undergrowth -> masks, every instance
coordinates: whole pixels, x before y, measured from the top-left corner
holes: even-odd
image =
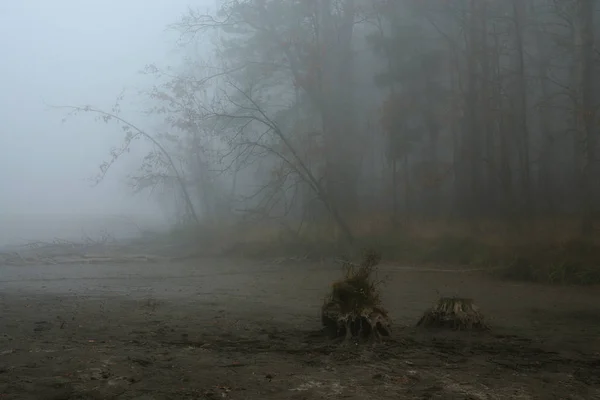
[[[359,265],[348,262],[344,264],[344,274],[343,278],[332,285],[332,294],[328,301],[336,301],[342,303],[342,311],[347,312],[368,307],[377,307],[381,305],[381,300],[378,285],[379,282],[373,281],[373,276],[381,259],[380,255],[373,251],[368,251],[363,256],[364,260]]]
[[[548,229],[541,232],[522,232],[518,234],[496,230],[475,234],[460,232],[429,226],[427,231],[381,229],[376,232],[370,231],[356,235],[355,248],[375,248],[387,261],[415,265],[468,266],[474,268],[486,268],[498,278],[556,284],[574,284],[581,285],[600,284],[600,241],[573,235],[569,237],[562,231],[555,235],[550,234]],[[221,228],[217,231],[205,228],[195,234],[189,230],[172,232],[173,238],[179,241],[182,236],[197,235],[197,247],[213,252],[218,246],[220,254],[254,258],[299,257],[317,260],[338,256],[345,252],[339,241],[326,230],[321,234],[314,228],[304,233],[282,235],[280,231],[271,227],[249,226],[242,229]]]
[[[342,279],[333,283],[331,289],[331,293],[327,295],[321,309],[321,320],[324,328],[333,337],[349,339],[353,338],[378,340],[385,336],[389,336],[391,332],[390,323],[387,311],[383,308],[378,283],[372,279],[381,258],[380,254],[373,250],[366,250],[359,265],[348,262],[344,264],[345,271]]]

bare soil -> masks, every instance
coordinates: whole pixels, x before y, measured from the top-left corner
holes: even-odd
[[[558,287],[501,282],[479,272],[454,270],[429,270],[383,265],[380,272],[388,278],[383,290],[385,303],[395,321],[393,339],[375,345],[338,344],[320,335],[319,309],[329,286],[342,273],[337,266],[318,263],[292,262],[274,264],[228,259],[208,259],[167,264],[87,265],[59,265],[4,267],[0,268],[0,399],[72,400],[77,399],[425,399],[600,399],[600,291],[596,288]],[[413,328],[421,314],[441,296],[473,297],[492,325],[491,333],[422,332]]]

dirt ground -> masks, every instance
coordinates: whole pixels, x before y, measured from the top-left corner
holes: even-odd
[[[405,399],[600,399],[600,288],[552,287],[496,281],[479,272],[452,270],[439,271],[383,265],[380,277],[387,277],[383,296],[396,324],[393,338],[378,345],[335,344],[319,334],[319,308],[330,282],[341,275],[339,266],[304,262],[269,263],[219,259],[208,259],[168,265],[148,264],[113,266],[83,265],[0,268],[0,399],[74,400],[81,399]],[[487,334],[425,333],[412,328],[419,317],[441,295],[473,297],[490,320],[494,330]]]

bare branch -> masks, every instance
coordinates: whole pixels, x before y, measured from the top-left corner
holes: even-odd
[[[143,137],[157,147],[167,160],[170,167],[175,175],[189,210],[196,223],[200,223],[184,181],[180,173],[176,167],[170,154],[156,139],[132,123],[113,113],[104,111],[90,106],[51,106],[52,108],[61,109],[66,109],[71,110],[71,114],[79,112],[93,113],[100,115],[105,123],[114,120],[120,122],[123,126],[126,133],[125,144],[121,149],[112,153],[112,160],[108,163],[102,165],[106,167],[101,167],[100,181],[104,178],[109,167],[124,153],[128,151],[131,141],[138,137]]]

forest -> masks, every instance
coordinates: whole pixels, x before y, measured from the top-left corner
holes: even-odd
[[[600,142],[600,0],[124,0],[0,1],[5,31],[2,102],[0,228],[0,400],[169,399],[384,399],[600,399]],[[53,114],[47,119],[41,112],[40,98]],[[52,118],[73,124],[52,128]]]
[[[227,248],[247,255],[269,253],[315,255],[354,247],[377,246],[386,258],[412,262],[503,266],[503,272],[516,278],[568,283],[600,282],[600,252],[597,246],[599,95],[600,50],[595,25],[600,11],[595,0],[220,0],[214,13],[192,7],[168,28],[177,32],[184,55],[176,66],[147,65],[143,72],[153,77],[155,84],[144,92],[146,112],[161,122],[150,132],[120,114],[119,101],[111,111],[82,105],[72,111],[93,113],[123,129],[124,140],[100,167],[100,181],[114,162],[126,155],[136,140],[146,140],[151,149],[128,180],[133,192],[150,191],[172,212],[176,225],[173,235],[196,235],[199,246]]]

